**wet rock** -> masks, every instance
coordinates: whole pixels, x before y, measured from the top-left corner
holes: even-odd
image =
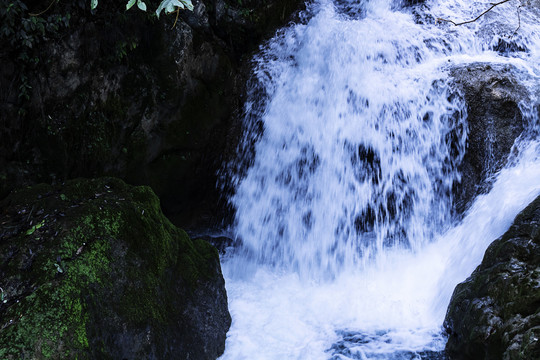
[[[224,254],[235,245],[235,241],[232,238],[220,235],[193,235],[192,237],[197,239],[201,239],[211,244],[217,249],[220,254]]]
[[[462,176],[461,184],[456,184],[453,190],[457,213],[462,215],[476,195],[489,189],[489,178],[504,166],[514,142],[526,128],[527,120],[522,114],[519,103],[528,99],[529,95],[524,86],[520,84],[516,78],[517,69],[509,65],[492,65],[479,63],[457,68],[451,71],[451,75],[457,87],[462,93],[467,104],[467,116],[468,128],[467,149],[460,169]]]
[[[502,55],[508,55],[512,53],[519,52],[527,52],[528,50],[527,48],[522,45],[521,45],[516,42],[509,39],[503,38],[499,38],[494,46],[492,46],[492,50],[497,52]]]
[[[397,350],[393,352],[383,352],[360,350],[363,347],[373,342],[380,342],[382,338],[386,335],[386,331],[379,331],[368,333],[347,330],[345,331],[341,330],[336,332],[341,339],[335,343],[326,351],[333,356],[329,360],[339,360],[344,358],[358,360],[369,358],[378,359],[413,360],[417,359],[428,360],[449,360],[444,351],[429,351],[431,350],[419,351]],[[386,342],[391,342],[388,338]]]
[[[457,286],[451,299],[444,325],[449,335],[447,350],[452,359],[468,359],[472,360],[493,359],[540,359],[540,316],[539,312],[540,296],[540,196],[518,215],[510,228],[503,236],[492,243],[487,250],[481,264],[466,281]]]
[[[403,7],[404,6],[413,6],[417,5],[424,4],[425,0],[402,0]]]
[[[224,350],[226,333],[231,321],[217,250],[205,241],[190,239],[185,232],[172,225],[161,213],[159,200],[149,187],[132,187],[115,178],[102,178],[94,180],[78,179],[69,181],[63,186],[38,185],[14,192],[0,203],[0,359],[78,358],[88,359],[216,359]]]

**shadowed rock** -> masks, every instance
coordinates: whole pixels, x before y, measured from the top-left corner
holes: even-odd
[[[509,65],[492,65],[477,63],[452,70],[451,75],[457,87],[462,93],[467,104],[467,116],[468,128],[467,149],[460,168],[462,175],[462,181],[454,187],[454,194],[456,211],[461,214],[466,210],[475,196],[489,189],[489,178],[504,166],[514,142],[526,128],[527,121],[524,117],[519,106],[520,102],[528,100],[529,95],[524,86],[518,83],[515,73],[517,69]]]
[[[481,264],[466,281],[458,285],[453,293],[444,324],[449,337],[446,349],[451,358],[457,360],[540,359],[540,196],[516,217],[513,224],[505,234],[490,245]]]

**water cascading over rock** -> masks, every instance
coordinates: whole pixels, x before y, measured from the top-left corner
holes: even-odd
[[[471,14],[485,10],[484,4],[464,4],[459,1],[436,1],[404,8],[390,1],[336,2],[321,0],[310,5],[298,23],[282,30],[254,56],[254,86],[246,104],[245,140],[237,152],[245,157],[228,168],[240,170],[230,175],[235,192],[229,199],[236,212],[232,230],[237,247],[223,262],[233,322],[223,359],[245,358],[255,353],[263,358],[358,359],[441,359],[446,340],[442,325],[453,288],[475,269],[489,243],[504,233],[517,213],[540,193],[540,187],[534,180],[540,173],[540,162],[536,140],[538,127],[537,98],[539,43],[534,8],[523,9],[520,32],[506,52],[499,44],[500,32],[510,31],[506,15],[512,6],[507,3],[472,25],[457,27],[435,18],[469,19]]]

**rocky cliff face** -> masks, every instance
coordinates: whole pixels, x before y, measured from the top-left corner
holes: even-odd
[[[517,216],[509,230],[500,238],[493,242],[488,249],[481,264],[466,281],[458,285],[453,294],[444,325],[449,334],[447,350],[452,359],[469,359],[473,360],[492,359],[540,359],[540,316],[538,311],[540,303],[540,199],[539,197]]]
[[[203,240],[190,240],[186,233],[172,225],[161,213],[158,199],[149,187],[132,187],[115,178],[102,178],[93,180],[77,179],[60,186],[39,185],[13,193],[0,203],[0,359],[174,359],[215,359],[224,351],[226,333],[231,323],[217,250]]]
[[[216,203],[215,174],[227,148],[234,148],[227,131],[239,110],[245,79],[242,67],[251,51],[295,10],[300,2],[291,0],[257,1],[194,0],[194,12],[183,11],[175,24],[175,15],[163,16],[159,20],[152,14],[133,9],[126,12],[124,2],[102,3],[92,13],[88,1],[57,3],[42,13],[42,2],[15,0],[10,8],[0,10],[0,58],[3,65],[0,71],[0,168],[0,199],[16,185],[40,182],[58,182],[79,176],[92,177],[106,174],[118,176],[132,183],[150,185],[161,198],[164,208],[170,213],[192,214],[203,208],[205,201]],[[160,1],[147,1],[149,9],[155,9]]]

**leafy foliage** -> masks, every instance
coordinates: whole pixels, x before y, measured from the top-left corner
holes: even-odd
[[[163,0],[156,11],[158,19],[160,14],[163,10],[167,13],[171,13],[179,10],[180,9],[187,9],[191,11],[193,10],[193,5],[191,0]],[[126,5],[126,10],[128,10],[136,4],[139,9],[143,11],[147,10],[146,4],[141,0],[129,0]],[[91,0],[91,9],[94,10],[98,4],[98,0]]]
[[[69,13],[65,14],[49,14],[45,16],[33,16],[29,14],[27,5],[22,0],[17,0],[8,2],[7,6],[0,6],[0,46],[9,52],[7,55],[14,59],[16,59],[19,65],[19,70],[16,74],[18,86],[18,99],[27,101],[30,97],[31,87],[29,83],[27,75],[29,70],[35,68],[41,60],[39,52],[37,48],[40,43],[48,41],[57,37],[60,30],[69,26],[71,16]]]

